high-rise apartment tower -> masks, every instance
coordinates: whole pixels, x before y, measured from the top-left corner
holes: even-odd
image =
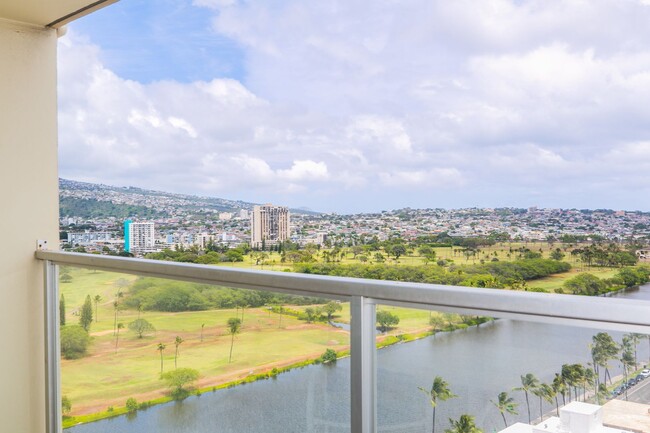
[[[125,241],[124,250],[133,254],[138,255],[154,251],[155,239],[153,222],[134,222],[131,220],[126,220],[124,223],[124,237]]]
[[[287,207],[275,206],[268,204],[259,206],[254,206],[251,216],[251,246],[254,248],[273,245],[289,240],[290,234],[290,213]]]

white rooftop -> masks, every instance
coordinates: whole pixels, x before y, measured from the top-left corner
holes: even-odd
[[[499,432],[500,433],[632,433],[618,428],[607,427],[603,425],[603,412],[601,406],[580,402],[572,402],[560,409],[560,417],[551,417],[534,426],[522,423],[516,423]]]

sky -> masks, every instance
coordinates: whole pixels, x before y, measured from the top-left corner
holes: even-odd
[[[59,176],[76,180],[300,207],[326,212],[353,213],[405,208],[538,207],[650,210],[650,0],[163,0],[123,0],[68,25],[68,33],[59,40]]]

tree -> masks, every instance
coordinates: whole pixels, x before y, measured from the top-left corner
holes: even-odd
[[[138,407],[138,404],[136,399],[132,397],[131,397],[127,399],[125,407],[129,413],[133,413],[137,411]]]
[[[621,355],[620,360],[623,366],[625,380],[627,383],[629,370],[633,368],[635,362],[631,338],[627,334],[623,338],[622,352]],[[626,401],[627,399],[627,386],[625,391]]]
[[[63,416],[67,416],[70,414],[72,407],[71,401],[67,395],[63,395],[61,401],[62,407],[61,409]]]
[[[501,414],[506,428],[508,427],[507,421],[505,415],[506,412],[513,415],[517,415],[518,413],[516,410],[518,404],[514,402],[514,399],[508,395],[506,391],[499,393],[497,402],[490,400],[497,408]]]
[[[328,348],[320,357],[320,361],[324,363],[328,363],[335,362],[337,359],[337,352],[332,349]]]
[[[556,373],[551,385],[555,393],[556,411],[558,418],[559,416],[559,402],[557,396],[558,392],[562,396],[563,404],[564,406],[566,404],[566,400],[565,396],[567,388],[566,384],[561,375],[562,374]]]
[[[75,325],[69,325],[61,328],[60,337],[60,345],[62,356],[66,359],[77,359],[82,357],[86,354],[87,348],[90,342],[90,337],[86,331],[81,326]]]
[[[438,401],[445,401],[451,398],[459,397],[452,393],[446,381],[440,376],[436,376],[434,379],[430,390],[427,390],[421,387],[417,388],[424,393],[428,395],[432,409],[432,433],[436,432],[435,431],[435,423],[436,409]]]
[[[88,294],[84,303],[81,308],[80,316],[79,321],[80,326],[87,332],[88,332],[90,328],[90,324],[92,323],[93,319],[93,313],[92,302],[90,296]]]
[[[597,370],[596,372],[599,377],[598,367],[604,367],[604,381],[606,384],[608,376],[611,384],[611,376],[609,375],[608,364],[609,360],[615,359],[619,351],[619,347],[609,334],[604,332],[601,332],[592,337],[593,342],[591,346],[592,359],[595,367]]]
[[[139,338],[143,338],[144,334],[149,334],[155,332],[155,327],[151,323],[144,319],[136,319],[128,324],[129,329],[137,334]]]
[[[528,419],[529,425],[531,422],[531,418],[528,393],[530,390],[531,392],[539,386],[539,381],[533,374],[529,373],[528,374],[520,376],[521,382],[523,386],[512,389],[518,391],[523,391],[525,394],[528,415]]]
[[[474,417],[466,414],[460,416],[458,422],[450,418],[449,421],[451,425],[451,428],[445,430],[445,433],[483,433],[481,429],[476,426],[474,421]]]
[[[563,364],[561,368],[561,375],[564,381],[569,388],[574,387],[574,398],[577,402],[578,399],[577,392],[577,387],[582,383],[584,374],[584,367],[580,364]],[[569,389],[569,391],[569,401],[571,394]]]
[[[638,346],[641,340],[647,337],[645,334],[635,333],[631,333],[627,335],[629,335],[630,341],[633,347],[634,351],[634,365],[635,369],[638,364],[637,350]]]
[[[175,364],[175,368],[177,368],[177,359],[179,351],[179,346],[185,341],[180,336],[176,336],[175,341],[175,356],[174,360]]]
[[[314,321],[316,315],[315,314],[315,309],[311,307],[307,307],[304,311],[306,318],[307,322],[310,323]]]
[[[98,303],[102,301],[102,297],[98,294],[93,298],[95,305],[95,322],[98,322]]]
[[[563,259],[565,255],[561,250],[560,248],[556,248],[555,250],[551,252],[550,257],[551,259],[559,261]]]
[[[114,313],[114,335],[116,334],[117,326],[117,319],[118,317],[119,303],[117,299],[113,301]]]
[[[376,313],[376,320],[380,327],[381,332],[386,332],[391,326],[399,324],[400,320],[398,316],[391,313],[392,312],[382,310]]]
[[[66,314],[65,299],[63,294],[61,294],[59,304],[60,326],[65,326],[66,322]]]
[[[241,320],[238,318],[229,318],[227,322],[228,330],[228,331],[231,335],[231,344],[229,358],[229,364],[231,361],[232,357],[232,353],[234,342],[234,338],[236,334],[240,332],[241,324]]]
[[[429,319],[429,323],[432,327],[432,331],[435,333],[439,331],[443,327],[445,323],[445,319],[444,318],[440,313],[436,313],[435,315],[431,315]]]
[[[157,345],[157,349],[160,353],[161,367],[161,376],[163,373],[163,354],[166,347],[166,345],[162,342]]]
[[[552,387],[545,383],[540,383],[536,388],[532,389],[532,393],[539,398],[540,422],[542,421],[543,415],[543,400],[545,400],[549,403],[552,403],[554,395],[555,395]]]
[[[120,322],[120,323],[117,324],[117,328],[115,346],[115,352],[117,353],[118,344],[119,340],[119,331],[124,328],[124,324]]]
[[[186,387],[199,379],[199,373],[197,370],[189,368],[179,368],[161,375],[161,379],[165,380],[168,386],[171,390],[170,394],[174,398],[179,400],[189,396],[189,389]]]
[[[406,247],[402,244],[396,244],[388,248],[387,253],[394,256],[396,261],[400,259],[398,258],[406,253]]]
[[[334,313],[342,310],[342,306],[339,302],[331,301],[329,302],[323,306],[323,310],[327,316],[328,323],[329,322],[331,322],[333,317]]]

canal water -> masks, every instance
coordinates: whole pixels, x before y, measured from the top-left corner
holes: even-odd
[[[429,389],[434,376],[443,376],[457,397],[438,404],[436,415],[436,431],[442,432],[449,427],[449,418],[457,419],[463,414],[473,415],[477,424],[486,433],[490,433],[505,428],[500,414],[492,403],[501,391],[506,391],[519,403],[517,415],[506,415],[509,423],[517,421],[528,422],[524,393],[512,390],[521,385],[520,376],[531,372],[542,382],[550,383],[563,364],[590,362],[590,339],[599,330],[504,320],[499,320],[483,325],[389,347],[378,351],[378,422],[380,432],[431,432],[431,407],[427,396],[418,387]],[[315,365],[287,372],[276,378],[209,393],[182,401],[155,406],[130,416],[117,417],[67,429],[66,433],[225,433],[349,432],[350,382],[350,359],[341,359],[333,365]],[[650,284],[616,296],[650,301]],[[532,419],[539,417],[539,398],[529,394]],[[639,344],[638,356],[640,362],[649,358],[648,343]],[[621,372],[619,361],[610,361],[613,375]],[[546,413],[555,406],[543,401],[542,410]],[[621,333],[609,332],[620,343]]]

